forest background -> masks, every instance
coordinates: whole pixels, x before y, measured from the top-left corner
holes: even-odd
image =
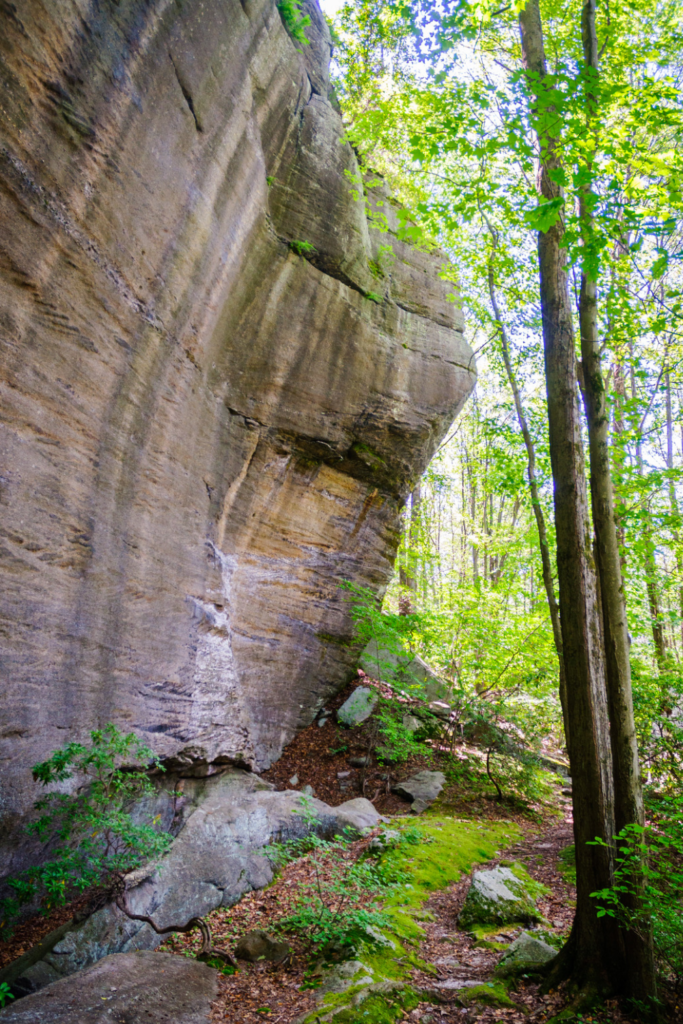
[[[647,947],[651,905],[643,912],[644,893],[652,893],[652,850],[664,835],[678,843],[683,715],[683,334],[681,99],[683,16],[676,2],[456,3],[361,0],[339,7],[332,22],[334,83],[349,137],[361,158],[364,178],[353,183],[359,194],[381,174],[402,206],[373,204],[371,215],[387,232],[387,247],[375,268],[379,291],[391,268],[390,232],[444,252],[444,274],[461,293],[468,337],[475,349],[479,375],[476,391],[407,503],[396,575],[384,602],[385,628],[433,665],[450,684],[454,703],[523,736],[531,749],[564,744],[561,691],[566,685],[558,611],[556,511],[548,417],[548,313],[539,290],[539,252],[548,238],[558,240],[559,272],[567,277],[569,332],[575,346],[567,379],[576,392],[580,473],[597,472],[589,457],[590,403],[597,379],[604,415],[621,583],[619,589],[626,608],[633,707],[642,775],[647,786],[650,844],[621,919]],[[607,871],[614,903],[624,859],[617,848]],[[540,32],[542,65],[529,60],[530,17]],[[598,542],[593,551],[578,552],[592,572],[600,557]],[[585,350],[587,299],[595,337]],[[642,835],[645,820],[635,812],[628,824]],[[598,367],[585,377],[587,351]],[[653,999],[652,985],[645,982],[639,996]],[[636,973],[648,974],[642,948]],[[667,941],[654,929],[658,956]],[[590,534],[600,526],[586,514]]]

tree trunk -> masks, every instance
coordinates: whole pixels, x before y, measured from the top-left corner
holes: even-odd
[[[535,447],[528,426],[515,376],[510,359],[510,349],[506,327],[498,306],[493,265],[489,263],[488,274],[489,292],[494,316],[499,328],[502,354],[506,372],[513,396],[517,416],[527,453],[527,473],[532,505],[537,525],[542,566],[542,573],[555,645],[558,656],[559,676],[559,689],[567,748],[569,744],[569,726],[567,706],[567,684],[563,653],[559,608],[555,594],[550,553],[545,519],[540,501],[536,473],[536,458]],[[493,245],[497,247],[497,239],[491,225],[489,224]]]
[[[399,566],[399,582],[402,591],[399,596],[399,614],[414,614],[416,610],[414,600],[417,590],[416,570],[417,566],[417,549],[419,532],[417,519],[421,498],[421,488],[419,482],[410,496],[410,518],[407,532],[408,542],[408,564]]]
[[[655,558],[654,554],[655,548],[648,513],[644,513],[642,523],[643,555],[643,563],[655,656],[658,669],[663,670],[666,653],[666,644],[660,607]],[[644,424],[640,423],[635,426],[636,440],[636,466],[639,477],[644,479],[644,471],[640,430]],[[637,393],[633,363],[633,355],[631,347],[631,396],[634,405],[637,409]]]
[[[636,732],[632,699],[629,640],[615,516],[609,453],[609,414],[601,366],[596,273],[589,263],[594,233],[593,207],[596,200],[590,185],[592,157],[588,154],[586,181],[579,194],[579,207],[584,255],[581,276],[579,311],[585,401],[589,441],[591,498],[600,586],[614,782],[615,829],[619,832],[628,825],[645,823]],[[627,966],[627,991],[633,997],[650,1005],[657,997],[651,932],[642,928],[625,930],[624,937]],[[595,0],[585,0],[582,13],[582,36],[585,70],[592,73],[586,80],[586,118],[588,133],[592,131],[597,109],[598,50],[595,20]],[[638,896],[630,901],[632,910],[638,912]],[[633,879],[637,891],[642,887],[642,877]]]
[[[670,506],[672,518],[672,533],[674,541],[674,551],[678,578],[683,581],[683,561],[681,555],[680,528],[680,512],[678,504],[673,476],[674,465],[673,448],[673,428],[670,374],[667,369],[665,382],[666,390],[667,461],[667,468],[670,474],[668,482]],[[679,611],[680,619],[679,630],[683,641],[683,582],[679,586]]]
[[[613,922],[608,917],[598,918],[591,892],[610,885],[612,877],[609,849],[586,845],[598,837],[610,844],[613,836],[612,778],[602,640],[591,545],[576,374],[573,325],[567,278],[562,222],[560,218],[548,231],[538,233],[540,287],[551,462],[553,476],[562,644],[568,688],[569,753],[572,773],[577,875],[577,907],[570,940],[556,962],[553,981],[571,973],[574,983],[586,993],[612,991],[625,981],[619,939]],[[539,184],[542,200],[549,201],[562,195],[550,174],[560,168],[553,138],[542,126],[549,121],[550,106],[545,92],[553,87],[547,73],[538,0],[529,0],[520,14],[522,53],[541,153]]]

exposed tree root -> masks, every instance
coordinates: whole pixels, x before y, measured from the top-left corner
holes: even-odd
[[[198,917],[193,917],[184,925],[173,925],[160,929],[149,915],[133,913],[126,905],[126,897],[125,880],[120,875],[112,887],[111,894],[118,909],[130,919],[146,923],[159,935],[164,935],[172,933],[187,933],[196,929],[200,930],[202,937],[202,946],[196,958],[204,962],[217,959],[234,967],[238,967],[237,961],[228,950],[218,948],[213,945],[212,935],[210,926],[204,918]]]

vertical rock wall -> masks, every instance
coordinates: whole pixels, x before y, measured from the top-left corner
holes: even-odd
[[[328,96],[329,35],[317,6],[311,6],[313,44],[298,53],[270,0],[17,0],[0,4],[0,620],[2,813],[6,834],[35,795],[28,767],[62,743],[110,720],[134,730],[177,766],[229,762],[264,769],[329,692],[347,678],[355,654],[339,583],[346,578],[380,589],[388,579],[397,542],[397,516],[405,493],[426,463],[474,384],[473,356],[462,338],[459,309],[439,275],[441,260],[370,229],[358,186],[358,167]],[[369,193],[393,221],[394,207],[379,187]],[[391,243],[395,252],[378,274],[379,246]],[[302,241],[315,247],[298,256],[290,243]]]

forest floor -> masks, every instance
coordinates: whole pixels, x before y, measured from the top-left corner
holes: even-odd
[[[493,866],[504,859],[522,862],[533,879],[544,884],[550,893],[539,900],[539,908],[558,938],[569,934],[576,893],[560,854],[572,843],[571,802],[561,791],[561,782],[550,783],[542,802],[525,806],[520,800],[498,803],[482,770],[481,752],[462,744],[446,759],[430,753],[388,770],[378,767],[365,772],[348,764],[350,759],[363,750],[348,731],[337,728],[331,713],[322,727],[316,721],[298,735],[265,778],[282,790],[312,785],[316,796],[334,806],[365,793],[391,822],[425,824],[462,822],[464,828],[478,827],[493,834],[508,822],[517,830],[513,842],[491,845],[492,859],[471,865],[478,869]],[[413,1024],[519,1024],[523,1021],[544,1024],[568,1002],[564,991],[541,993],[539,985],[523,978],[509,992],[510,1006],[459,1005],[465,982],[481,984],[490,981],[501,952],[481,947],[469,933],[458,930],[457,919],[471,878],[466,871],[450,884],[431,893],[423,908],[419,937],[408,958],[396,957],[406,982],[426,995],[423,1002],[404,1012],[393,1008],[393,1019]],[[219,994],[212,1011],[212,1024],[296,1024],[320,1006],[310,968],[310,956],[302,939],[290,933],[286,935],[294,956],[283,966],[241,961],[237,973],[220,975]],[[254,928],[271,933],[295,904],[299,887],[312,879],[310,856],[304,856],[286,865],[270,887],[250,893],[232,908],[221,908],[210,915],[215,945],[232,950],[240,937]],[[387,791],[390,783],[424,768],[439,769],[446,772],[447,782],[437,803],[423,816],[411,816],[409,804]],[[0,943],[0,965],[16,958],[74,912],[75,904],[25,922],[8,943]],[[614,1003],[572,1018],[581,1024],[639,1024]],[[194,955],[199,949],[199,933],[172,936],[161,948],[182,955]],[[363,854],[372,838],[372,834],[349,844],[347,855],[351,861]],[[348,695],[348,690],[331,702],[326,711],[333,712]],[[368,1019],[361,1006],[356,1021],[361,1024]]]
[[[543,1024],[557,1014],[568,1001],[564,991],[541,993],[539,984],[523,979],[509,992],[510,1006],[459,1005],[464,982],[481,984],[489,981],[501,953],[480,947],[469,933],[458,930],[457,920],[471,877],[465,873],[454,884],[433,893],[424,905],[423,937],[415,951],[417,964],[422,960],[428,969],[412,966],[403,980],[425,992],[425,1001],[393,1018],[412,1024],[520,1024],[527,1021]],[[547,886],[550,894],[539,900],[539,908],[557,936],[567,936],[572,925],[575,890],[559,854],[573,842],[570,800],[561,795],[559,780],[543,805],[522,807],[519,802],[500,803],[492,799],[481,779],[464,770],[460,778],[452,773],[435,807],[422,818],[410,815],[410,805],[387,792],[380,769],[366,774],[365,791],[368,796],[381,789],[373,802],[379,811],[393,820],[430,821],[434,819],[493,823],[512,822],[520,838],[486,863],[473,865],[479,869],[512,859],[523,863],[531,877]],[[212,1024],[297,1024],[321,1005],[311,984],[310,967],[303,942],[290,933],[286,934],[294,955],[287,966],[240,962],[239,972],[221,976],[219,997],[213,1007]],[[348,743],[348,733],[341,734],[331,718],[321,728],[316,722],[301,732],[265,777],[283,789],[311,784],[317,796],[334,805],[360,795],[363,781],[361,770],[349,770],[348,760],[354,749],[336,750]],[[291,909],[299,884],[310,880],[312,868],[307,856],[288,864],[268,889],[247,894],[234,908],[217,910],[210,916],[216,946],[233,949],[238,937],[255,928],[271,933]],[[638,1024],[637,1020],[623,1013],[615,1002],[573,1019],[581,1024]],[[192,934],[172,937],[164,949],[191,956],[200,942]],[[402,779],[422,768],[443,768],[442,762],[419,757],[395,770]],[[360,857],[373,836],[368,836],[349,846],[349,857]],[[458,754],[466,767],[477,755],[463,746]],[[359,1007],[358,1024],[367,1016]],[[344,699],[343,693],[334,703],[334,707]],[[338,772],[351,772],[339,779]]]

